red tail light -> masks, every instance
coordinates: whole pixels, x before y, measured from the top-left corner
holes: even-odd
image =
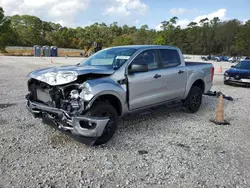
[[[213,83],[214,73],[214,67],[212,67],[212,69],[211,80]]]

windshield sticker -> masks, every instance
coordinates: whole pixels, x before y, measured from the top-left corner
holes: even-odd
[[[116,59],[129,59],[131,57],[129,56],[117,56]]]

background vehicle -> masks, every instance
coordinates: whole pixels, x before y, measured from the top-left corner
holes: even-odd
[[[240,56],[237,57],[235,56],[232,57],[227,60],[232,63],[240,62],[241,61],[245,59]]]
[[[249,86],[250,84],[250,60],[241,60],[237,65],[233,66],[228,70],[225,71],[224,76],[224,84],[233,84]]]
[[[221,58],[218,56],[209,55],[207,56],[202,56],[201,59],[206,61],[210,60],[217,61],[217,62],[221,61]]]
[[[230,57],[228,60],[229,62],[234,63],[236,62],[236,57]]]
[[[119,117],[141,111],[167,103],[177,101],[181,102],[191,113],[195,113],[200,107],[202,100],[202,94],[210,90],[212,86],[212,82],[214,73],[214,69],[211,63],[185,62],[183,55],[179,48],[170,46],[146,45],[133,45],[129,46],[122,46],[104,49],[94,54],[82,62],[74,66],[65,66],[57,68],[52,68],[42,69],[34,71],[29,74],[28,88],[30,93],[26,96],[27,100],[27,107],[32,114],[36,117],[42,118],[46,117],[52,120],[62,129],[71,131],[74,135],[84,137],[92,141],[88,143],[97,145],[106,143],[111,139],[116,130],[118,118]]]
[[[228,61],[230,59],[226,56],[221,56],[219,57],[221,61]]]

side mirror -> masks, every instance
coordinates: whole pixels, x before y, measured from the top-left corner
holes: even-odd
[[[235,65],[232,65],[231,68],[235,68]]]
[[[148,70],[148,66],[145,64],[132,64],[131,68],[127,71],[130,73],[141,72],[147,72]]]

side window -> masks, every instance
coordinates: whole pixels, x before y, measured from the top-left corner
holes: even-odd
[[[146,50],[144,51],[137,55],[137,56],[133,61],[131,65],[134,64],[144,64],[148,65],[148,69],[150,70],[159,68],[157,58],[157,54],[155,50]]]
[[[178,51],[177,50],[167,49],[161,49],[160,52],[162,59],[162,66],[165,68],[170,67],[174,67],[180,65],[181,63]]]

